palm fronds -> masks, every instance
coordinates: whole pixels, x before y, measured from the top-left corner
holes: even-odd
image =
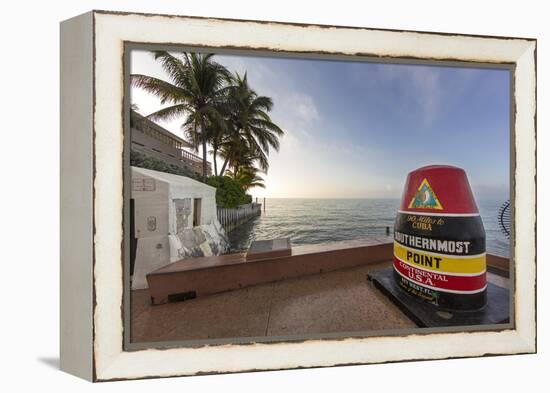
[[[267,172],[269,166],[268,157],[271,149],[278,150],[280,146],[279,138],[284,134],[283,130],[274,123],[268,113],[273,109],[273,101],[270,97],[258,95],[249,85],[247,74],[231,74],[227,68],[215,61],[213,54],[188,53],[184,52],[176,55],[165,51],[154,51],[153,56],[161,65],[169,80],[167,81],[147,75],[135,74],[131,75],[131,85],[158,97],[161,103],[170,105],[146,116],[153,120],[171,120],[182,118],[181,129],[197,151],[202,145],[203,163],[203,177],[206,177],[206,167],[207,144],[211,145],[214,158],[214,175],[223,175],[226,170],[241,179],[243,187],[265,187],[259,171]],[[218,174],[216,158],[219,156],[225,161]]]

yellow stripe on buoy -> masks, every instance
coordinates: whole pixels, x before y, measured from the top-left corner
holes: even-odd
[[[486,271],[486,258],[485,253],[472,256],[452,256],[441,254],[427,252],[403,246],[394,240],[394,253],[395,257],[407,264],[427,270],[443,273],[470,274],[480,274]]]

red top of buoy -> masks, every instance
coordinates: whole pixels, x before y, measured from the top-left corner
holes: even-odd
[[[465,171],[457,167],[446,165],[431,165],[416,169],[408,174],[406,183],[401,201],[400,210],[412,212],[444,214],[475,214],[479,212],[473,196]]]

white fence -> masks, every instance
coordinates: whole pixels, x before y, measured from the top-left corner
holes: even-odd
[[[261,209],[262,205],[258,203],[249,203],[251,204],[241,205],[235,208],[225,208],[217,207],[217,216],[218,220],[226,232],[228,233],[237,227],[250,220],[257,216],[261,215]]]

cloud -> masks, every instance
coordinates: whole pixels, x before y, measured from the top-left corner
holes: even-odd
[[[369,91],[384,91],[387,97],[380,96],[380,99],[386,99],[388,104],[391,104],[395,111],[403,115],[408,115],[415,112],[419,114],[425,127],[431,127],[437,119],[440,109],[440,102],[443,87],[440,70],[435,67],[416,65],[392,64],[370,64],[366,67],[364,63],[354,63],[351,67],[351,76],[358,85]]]
[[[243,56],[224,56],[218,56],[218,61],[233,72],[237,71],[242,74],[246,71],[250,85],[258,94],[271,97],[275,105],[270,115],[275,122],[284,129],[296,134],[308,134],[308,130],[312,129],[321,118],[319,110],[314,98],[299,88],[290,77],[286,78],[281,77],[282,71],[277,68],[281,66],[280,60],[259,58]]]
[[[310,124],[320,119],[319,112],[313,98],[309,95],[297,92],[292,92],[285,101],[285,106],[289,109],[289,113],[298,121],[306,124]]]
[[[424,126],[431,126],[437,118],[441,96],[441,88],[440,73],[435,68],[425,67],[410,67],[410,71],[414,88],[418,94],[413,96],[423,113]]]
[[[466,99],[470,99],[479,82],[476,69],[455,68],[450,77],[443,67],[363,63],[340,63],[337,69],[328,66],[320,67],[317,75],[307,66],[284,59],[219,55],[215,58],[232,71],[247,72],[250,84],[259,94],[273,97],[274,109],[269,115],[284,131],[279,152],[271,151],[269,156],[270,168],[265,178],[266,190],[252,190],[254,196],[281,197],[399,197],[406,172],[425,163],[449,161],[449,154],[446,150],[432,149],[437,141],[420,142],[427,133],[441,132],[435,128],[449,123],[449,115]],[[159,65],[149,57],[142,57],[142,67],[152,73],[159,72]],[[142,97],[137,104],[144,108],[159,102]],[[500,189],[481,189],[481,194],[498,194]],[[342,94],[348,88],[349,95],[340,100],[338,94]],[[484,178],[479,180],[482,184],[495,182]],[[394,144],[392,138],[400,138],[401,144]],[[340,72],[333,78],[331,72]]]
[[[338,129],[339,125],[334,125],[335,129],[326,129],[331,119],[321,111],[315,97],[311,95],[295,76],[285,74],[284,64],[277,61],[268,61],[245,57],[222,57],[217,60],[232,70],[247,70],[250,83],[259,94],[273,97],[274,108],[269,116],[286,132],[282,138],[279,152],[271,151],[269,160],[270,167],[265,179],[266,189],[252,189],[254,196],[283,197],[339,197],[394,196],[396,187],[392,185],[389,189],[385,187],[389,180],[377,173],[377,167],[384,158],[382,152],[371,146],[350,144],[348,139],[344,137],[347,133],[345,129]],[[333,138],[337,134],[341,138]],[[382,190],[378,195],[376,190]]]

